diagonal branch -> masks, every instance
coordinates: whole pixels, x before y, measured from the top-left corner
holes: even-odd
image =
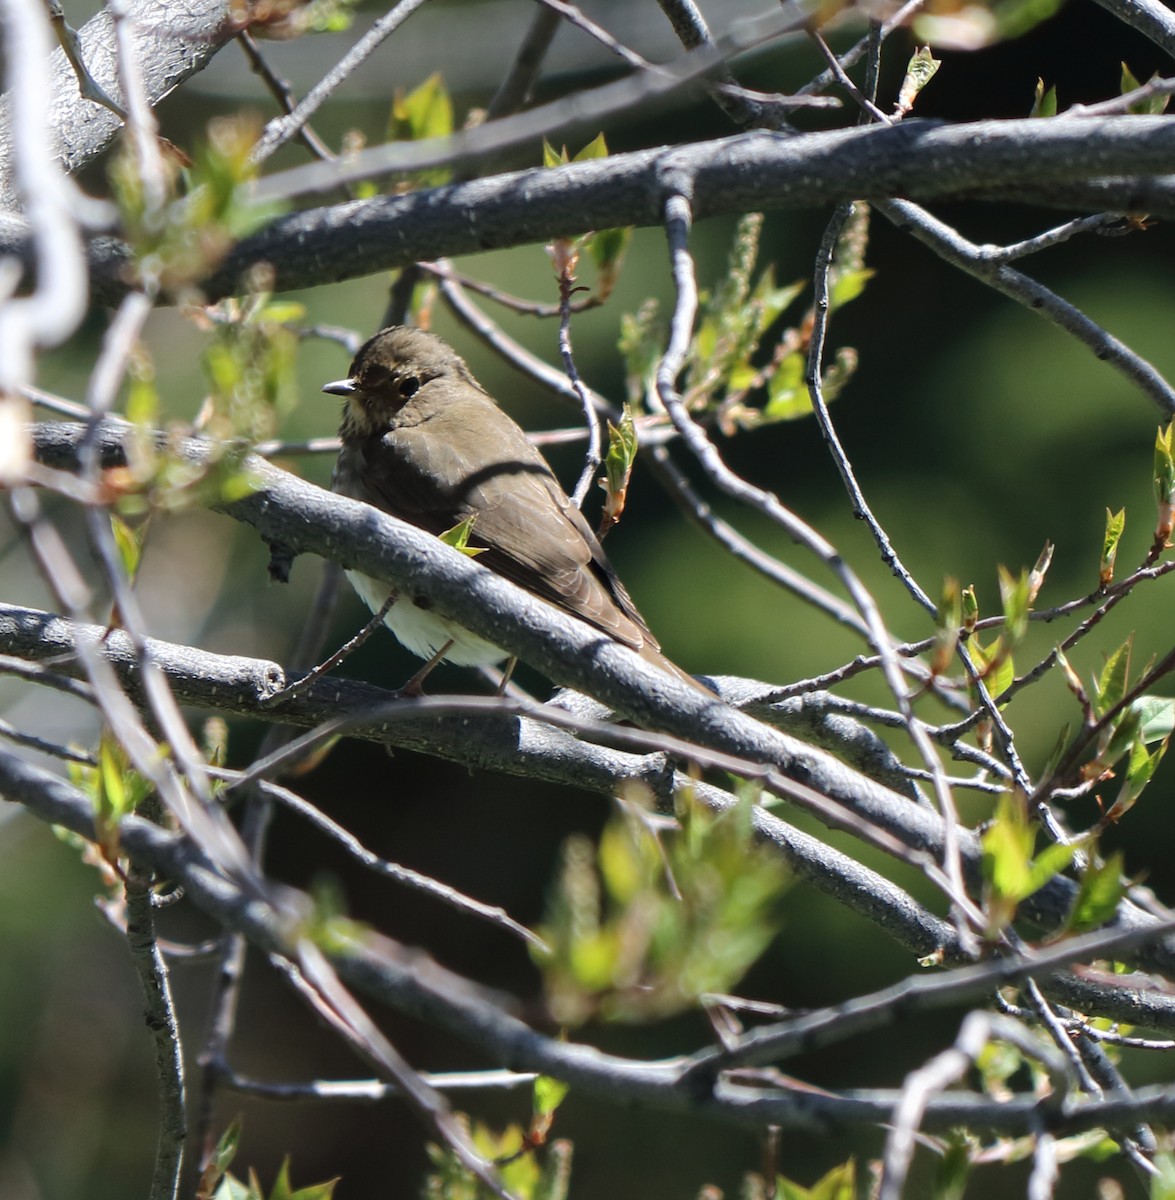
[[[587,1044],[541,1035],[518,1018],[514,1000],[448,970],[422,954],[372,932],[353,937],[330,961],[347,986],[391,1008],[449,1031],[512,1070],[541,1071],[603,1100],[761,1127],[765,1123],[810,1130],[892,1121],[903,1096],[900,1090],[884,1089],[838,1094],[779,1085],[771,1075],[758,1081],[716,1075],[730,1063],[770,1057],[780,1049],[780,1030],[742,1037],[737,1054],[707,1050],[688,1058],[642,1061],[603,1052]],[[120,823],[121,848],[138,863],[180,882],[190,900],[219,924],[243,934],[263,952],[291,958],[312,902],[290,887],[255,895],[216,872],[189,841],[132,815]],[[1031,975],[1046,964],[1023,961],[988,964],[882,991],[852,1004],[796,1018],[792,1044],[844,1036],[852,1028],[889,1023],[903,1012],[926,1011],[946,1000],[963,1002],[1000,979]],[[66,782],[0,749],[0,793],[19,802],[40,819],[92,838],[95,825],[90,800]],[[993,1099],[965,1091],[929,1098],[922,1123],[925,1129],[943,1131],[962,1123],[1014,1134],[1034,1131],[1040,1116],[1039,1099],[1031,1094]],[[1057,1131],[1130,1126],[1142,1118],[1168,1122],[1175,1113],[1175,1095],[1167,1086],[1140,1088],[1132,1097],[1065,1105],[1053,1118]],[[1055,947],[1043,956],[1052,967],[1087,949],[1112,954],[1144,934],[1116,931],[1078,939],[1079,945]]]
[[[856,835],[864,825],[890,835],[918,854],[941,857],[945,833],[940,816],[850,768],[826,752],[764,724],[666,676],[633,653],[500,578],[426,534],[369,507],[329,493],[257,459],[246,463],[258,488],[250,497],[222,506],[227,514],[254,525],[267,539],[287,542],[295,551],[318,553],[393,583],[407,584],[429,595],[437,609],[530,662],[558,682],[593,693],[615,711],[644,729],[657,729],[753,763],[772,764],[770,788],[791,798],[829,799],[853,816],[847,828]],[[206,703],[237,712],[250,686],[258,688],[257,706],[281,686],[272,665],[232,659],[239,671],[234,685],[205,680],[190,658],[184,670],[205,689]],[[1025,918],[1055,928],[1071,908],[1076,885],[1058,876],[1021,906]],[[74,464],[82,427],[59,423],[34,427],[35,443],[42,460],[64,468]],[[121,463],[124,428],[108,421],[99,430],[98,445],[108,464]],[[959,849],[967,873],[977,879],[981,848],[973,832],[959,830]],[[1175,971],[1175,941],[1150,949],[1149,967]],[[1153,919],[1129,903],[1119,906],[1118,922],[1129,929],[1151,924]],[[207,453],[209,444],[190,440],[183,449],[193,460]],[[519,752],[512,740],[498,749],[502,760]],[[269,710],[288,722],[295,711]],[[308,703],[315,690],[293,702]],[[13,641],[6,649],[20,651],[23,645]],[[451,739],[459,745],[467,735]]]

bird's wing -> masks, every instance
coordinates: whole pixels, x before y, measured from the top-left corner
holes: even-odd
[[[436,418],[425,423],[399,428],[369,443],[358,466],[360,481],[374,502],[394,515],[434,534],[444,533],[476,512],[469,545],[486,548],[477,557],[481,564],[636,649],[659,647],[607,560],[597,539],[578,511],[570,504],[548,466],[511,422],[509,435],[505,430],[487,430],[486,444],[496,432],[509,451],[487,465],[482,445],[476,463],[463,457]]]

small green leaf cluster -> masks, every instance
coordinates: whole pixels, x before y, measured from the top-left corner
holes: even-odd
[[[250,445],[275,433],[281,420],[297,405],[298,387],[296,372],[298,339],[287,325],[305,315],[301,304],[271,301],[264,292],[240,301],[226,301],[221,307],[202,361],[211,386],[199,424],[200,431],[218,443],[242,441]]]
[[[918,96],[937,73],[941,65],[941,60],[935,59],[928,47],[919,47],[908,62],[904,78],[899,90],[896,106],[898,114],[905,116],[911,111]]]
[[[332,1200],[338,1179],[297,1189],[292,1187],[289,1177],[289,1157],[284,1159],[271,1189],[267,1192],[262,1186],[255,1172],[250,1168],[247,1182],[243,1182],[227,1171],[237,1152],[242,1131],[242,1120],[238,1115],[219,1140],[197,1186],[196,1200]]]
[[[767,1179],[759,1173],[751,1172],[744,1177],[738,1192],[738,1200],[829,1200],[856,1200],[858,1194],[856,1186],[856,1163],[851,1158],[831,1169],[813,1185],[806,1187],[779,1174],[774,1175],[774,1187],[769,1187]],[[712,1186],[706,1186],[700,1194],[698,1200],[722,1200],[723,1192]]]
[[[1129,107],[1129,112],[1138,115],[1159,115],[1166,111],[1170,100],[1170,95],[1156,95],[1132,103]],[[1124,61],[1121,65],[1121,91],[1123,95],[1138,90],[1143,86],[1130,70]],[[1152,83],[1161,78],[1159,73],[1155,72],[1147,83]]]
[[[257,172],[250,155],[260,129],[256,118],[224,117],[209,122],[206,139],[196,150],[193,161],[168,143],[160,156],[166,195],[156,198],[144,179],[140,163],[128,140],[111,163],[110,178],[113,195],[119,210],[123,236],[133,251],[135,276],[142,285],[181,301],[195,299],[197,283],[219,264],[236,242],[276,216],[282,210],[276,205],[258,205],[248,198],[246,187]]]
[[[400,88],[395,91],[387,128],[387,141],[415,141],[449,136],[454,130],[454,117],[452,101],[440,73],[433,73],[412,91],[405,94]],[[410,173],[401,177],[397,190],[404,190],[408,186],[428,188],[440,186],[452,180],[451,168],[438,167]]]
[[[496,1166],[502,1185],[518,1200],[566,1200],[570,1183],[572,1144],[565,1139],[549,1143],[540,1164],[523,1128],[514,1123],[499,1133],[477,1121],[470,1131],[468,1118],[463,1114],[456,1114],[456,1119],[466,1132],[467,1139],[479,1155]],[[429,1143],[426,1149],[432,1165],[421,1192],[424,1200],[492,1200],[494,1193],[466,1166],[453,1148]]]
[[[120,850],[119,826],[123,817],[133,813],[154,795],[154,788],[150,781],[134,770],[123,747],[109,730],[104,730],[99,740],[95,766],[73,761],[67,764],[70,781],[77,789],[90,798],[94,814],[96,845],[106,870],[118,862]],[[82,850],[83,858],[89,857],[93,850],[81,839],[70,838]]]
[[[1029,115],[1033,117],[1054,117],[1058,111],[1058,99],[1055,85],[1046,88],[1044,80],[1038,78],[1035,90],[1033,103]],[[1136,115],[1156,115],[1165,112],[1170,100],[1170,95],[1158,94],[1136,100],[1128,105],[1127,111]],[[1121,65],[1120,92],[1124,95],[1137,91],[1143,86],[1124,61]],[[1157,71],[1147,83],[1152,83],[1161,78]]]
[[[334,33],[345,32],[351,26],[359,0],[300,0],[294,6],[293,16],[297,33]]]
[[[626,506],[628,485],[638,449],[638,437],[631,406],[625,402],[619,426],[608,421],[609,444],[604,463],[604,477],[599,482],[606,495],[600,522],[599,536],[603,538],[609,529],[618,522]]]
[[[1080,680],[1067,662],[1063,662],[1071,689],[1076,691],[1086,713],[1086,726],[1095,736],[1092,755],[1081,766],[1080,774],[1083,781],[1098,782],[1113,779],[1115,766],[1125,757],[1126,767],[1117,796],[1103,818],[1102,824],[1117,821],[1131,808],[1152,778],[1165,752],[1175,725],[1175,698],[1141,695],[1130,697],[1152,675],[1153,661],[1148,662],[1133,685],[1131,681],[1131,661],[1134,638],[1132,634],[1108,657],[1089,694],[1080,689]],[[1046,769],[1045,778],[1050,777],[1060,761],[1060,755],[1056,750]]]
[[[1020,903],[1032,895],[1068,866],[1085,844],[1083,840],[1050,844],[1035,856],[1036,823],[1030,818],[1024,796],[1018,793],[1004,793],[998,800],[995,815],[982,836],[984,890],[983,907],[986,918],[986,935],[993,941],[1012,923]]]
[[[799,321],[779,334],[766,362],[762,353],[767,332],[804,290],[801,282],[777,287],[771,265],[755,276],[763,219],[760,213],[750,213],[739,220],[723,279],[713,292],[700,292],[697,328],[683,372],[682,396],[690,412],[711,414],[725,434],[801,417],[812,412],[807,363],[814,313],[810,309]],[[655,375],[665,335],[655,302],[649,301],[636,313],[622,316],[620,347],[626,359],[629,402],[656,411]],[[841,235],[829,276],[828,308],[835,310],[859,296],[873,272],[863,266],[868,224],[867,206],[856,206]],[[852,347],[839,348],[820,380],[825,402],[835,400],[855,371],[858,357]]]
[[[1031,1081],[1031,1092],[1042,1097],[1050,1094],[1053,1086],[1037,1060],[1020,1048],[998,1039],[989,1040],[975,1060],[974,1069],[982,1091],[996,1101],[1007,1101],[1016,1090],[1013,1078],[1027,1073]],[[1057,1162],[1065,1163],[1080,1157],[1099,1163],[1119,1154],[1120,1149],[1103,1130],[1095,1129],[1056,1140]],[[948,1169],[956,1190],[934,1195],[961,1196],[968,1175],[982,1149],[973,1136],[963,1133],[954,1133],[948,1141],[947,1155],[953,1161],[940,1167],[939,1178]],[[999,1138],[983,1146],[981,1161],[1007,1163],[1031,1161],[1039,1145],[1036,1135],[1016,1138]],[[1089,1029],[1107,1030],[1111,1023],[1098,1020],[1089,1020]],[[1117,1059],[1116,1049],[1109,1044],[1105,1048],[1109,1059]],[[1124,1034],[1128,1028],[1118,1025],[1113,1027]]]
[[[1054,15],[1060,8],[1063,0],[993,0],[980,4],[965,0],[931,0],[913,17],[912,26],[916,38],[940,47],[973,51],[1010,39],[1021,37]]]
[[[593,293],[577,302],[577,308],[581,310],[604,303],[614,290],[631,237],[631,227],[616,227],[587,233],[578,237],[558,239],[548,248],[562,282],[574,283],[579,259],[585,252],[592,260],[596,273],[596,285]],[[585,162],[607,158],[608,150],[604,136],[601,132],[572,157],[564,144],[557,152],[545,138],[543,144],[543,167],[551,168],[574,162]]]
[[[1015,680],[1014,653],[1027,634],[1031,610],[1051,564],[1054,547],[1047,542],[1033,568],[1015,574],[1002,565],[998,566],[998,580],[1003,618],[1002,631],[992,640],[984,644],[975,631],[979,613],[979,604],[973,584],[955,595],[959,585],[951,578],[944,581],[944,597],[939,609],[938,642],[944,647],[954,645],[961,633],[967,633],[967,649],[990,696],[999,699]]]
[[[441,541],[469,557],[475,557],[483,552],[487,547],[470,546],[469,537],[473,531],[477,516],[477,512],[471,512],[466,518],[456,525],[438,535]]]
[[[316,876],[311,887],[312,908],[301,919],[298,935],[326,954],[343,956],[354,952],[357,946],[371,937],[370,927],[348,915],[343,890],[338,880],[327,874],[323,873]]]
[[[210,386],[198,416],[192,424],[167,420],[156,384],[154,364],[141,345],[131,358],[124,411],[134,430],[125,441],[126,465],[102,472],[106,498],[122,518],[145,517],[156,511],[170,512],[232,502],[250,494],[255,484],[244,462],[253,444],[272,435],[297,402],[297,337],[288,326],[304,314],[300,304],[272,301],[263,293],[195,313],[194,319],[212,332],[202,356]],[[207,452],[197,458],[186,451],[182,442],[195,434],[208,438]],[[116,523],[115,534],[125,544],[129,529]]]
[[[705,994],[729,991],[766,948],[779,929],[778,903],[788,881],[778,858],[756,843],[752,827],[753,799],[749,793],[727,811],[714,815],[687,792],[678,795],[678,828],[658,835],[640,806],[624,810],[608,823],[596,849],[583,837],[570,838],[564,848],[563,865],[541,934],[551,951],[536,958],[543,973],[548,1004],[556,1020],[576,1026],[594,1017],[622,1021],[649,1020],[694,1007]]]

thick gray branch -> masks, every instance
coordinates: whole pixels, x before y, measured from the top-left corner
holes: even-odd
[[[844,820],[819,811],[820,819],[860,836],[865,828],[880,829],[914,850],[941,859],[945,834],[941,817],[845,765],[826,752],[768,726],[663,674],[632,652],[509,583],[417,529],[365,505],[329,493],[256,458],[248,461],[257,488],[250,497],[222,507],[228,515],[253,525],[266,540],[322,556],[430,597],[437,609],[538,668],[556,682],[596,696],[618,714],[645,729],[659,730],[736,756],[751,764],[771,764],[786,779],[844,806]],[[83,426],[64,423],[37,425],[33,431],[37,456],[49,465],[73,470]],[[1025,916],[1048,928],[1060,924],[1072,904],[1075,884],[1057,877],[1022,907]],[[98,431],[97,444],[105,462],[120,465],[125,426],[106,421]],[[1146,950],[1146,966],[1175,972],[1175,938]],[[967,830],[957,831],[965,864],[976,880],[980,861],[979,840]],[[1116,921],[1126,929],[1152,920],[1130,904],[1122,904]],[[208,443],[189,441],[184,452],[196,460],[208,454]],[[777,786],[780,795],[790,796],[787,785]]]
[[[611,1055],[584,1044],[543,1036],[514,1016],[514,1001],[450,972],[425,956],[374,934],[354,940],[346,951],[333,957],[333,965],[347,985],[393,1009],[448,1030],[511,1069],[551,1074],[588,1094],[616,1103],[637,1104],[671,1112],[687,1112],[758,1128],[767,1123],[819,1132],[891,1120],[902,1093],[882,1089],[838,1095],[814,1090],[756,1086],[719,1078],[704,1085],[684,1074],[685,1059],[644,1062]],[[133,815],[120,822],[121,848],[138,863],[181,883],[191,901],[224,927],[241,933],[264,952],[288,957],[296,953],[296,939],[310,901],[292,889],[274,889],[265,894],[249,894],[210,867],[193,843]],[[1057,1131],[1128,1125],[1142,1119],[1169,1120],[1175,1109],[1175,1097],[1166,1086],[1139,1089],[1132,1098],[1042,1108],[1038,1099],[1028,1095],[994,1101],[973,1093],[952,1093],[930,1099],[922,1124],[927,1130],[942,1131],[957,1125],[1021,1134],[1037,1130],[1044,1116]],[[94,838],[93,813],[90,800],[64,781],[0,749],[0,794],[19,802],[43,820]]]
[[[140,0],[132,5],[129,17],[137,43],[137,59],[142,65],[143,84],[151,105],[156,104],[187,78],[201,70],[220,47],[236,32],[229,18],[230,0]],[[45,67],[50,76],[51,100],[46,122],[57,131],[61,159],[68,174],[75,173],[104,152],[122,125],[111,111],[80,95],[78,79],[60,48],[53,53]],[[113,22],[105,11],[86,23],[80,32],[81,48],[88,71],[107,93],[120,100]],[[11,175],[11,133],[7,114],[8,96],[0,97],[0,210],[12,210],[18,205]]]
[[[1051,184],[1083,183],[1110,175],[1144,176],[1169,171],[1175,159],[1175,118],[1129,116],[1048,121],[989,121],[951,127],[916,121],[893,127],[866,127],[795,136],[758,132],[688,146],[635,152],[549,170],[532,169],[400,196],[385,196],[302,212],[281,218],[241,244],[209,284],[214,295],[232,292],[247,267],[262,261],[275,265],[278,289],[327,283],[418,260],[537,242],[620,225],[659,226],[668,179],[686,182],[696,220],[724,212],[831,205],[844,200],[901,197],[925,200],[983,194],[988,188],[1019,189],[1027,202],[1045,202]],[[260,184],[262,191],[279,190],[280,176]],[[1134,208],[1128,195],[1119,195],[1121,207]]]
[[[688,146],[640,151],[553,169],[531,169],[404,195],[379,197],[294,213],[276,220],[241,243],[205,286],[213,299],[239,290],[241,277],[257,262],[272,264],[279,290],[321,285],[430,259],[540,242],[594,228],[660,225],[667,182],[688,188],[697,218],[729,212],[831,205],[845,200],[899,197],[921,200],[993,197],[1050,206],[1078,204],[1087,195],[1099,210],[1175,215],[1175,190],[1164,174],[1175,160],[1175,116],[1117,116],[1085,119],[989,121],[951,127],[913,120],[894,127],[867,127],[795,136],[758,132]],[[104,239],[90,248],[95,293],[109,299],[118,294],[128,252],[117,240]],[[18,223],[0,227],[0,254],[24,252],[24,234]],[[259,186],[277,190],[280,175]]]
[[[734,803],[733,795],[685,776],[662,753],[636,754],[603,746],[537,720],[505,713],[415,714],[413,701],[368,684],[333,678],[321,679],[288,701],[272,701],[286,680],[277,663],[219,654],[148,638],[147,646],[153,665],[164,674],[180,704],[309,729],[352,713],[357,719],[348,734],[391,747],[409,749],[458,762],[471,769],[486,769],[614,796],[639,783],[666,808],[679,788],[689,786],[708,804],[720,809]],[[778,849],[795,874],[885,929],[912,953],[923,956],[942,950],[950,961],[958,956],[953,930],[882,876],[761,809],[755,813],[760,835]],[[57,615],[0,604],[0,644],[6,653],[34,661],[53,661],[55,672],[80,673],[81,663],[72,658],[79,638],[98,643],[132,696],[141,703],[140,661],[126,633],[76,625]],[[364,712],[381,714],[364,720]]]
[[[633,651],[508,582],[420,530],[364,504],[335,495],[254,457],[246,465],[257,489],[247,498],[223,506],[224,513],[254,526],[265,540],[299,553],[313,553],[428,598],[436,609],[535,667],[556,683],[586,692],[641,728],[663,731],[757,763],[773,764],[790,778],[840,802],[864,821],[894,834],[915,849],[935,854],[941,850],[941,829],[937,816],[842,764],[832,756],[698,692],[648,664]],[[76,454],[84,426],[64,423],[34,426],[35,451],[44,463],[67,470],[76,469]],[[95,439],[105,462],[120,465],[126,426],[105,421]],[[183,449],[194,461],[208,456],[209,443],[190,440]]]

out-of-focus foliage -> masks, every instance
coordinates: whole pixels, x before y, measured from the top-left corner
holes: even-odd
[[[687,794],[678,798],[679,831],[662,830],[636,797],[608,824],[597,848],[578,836],[564,846],[562,870],[541,933],[551,950],[535,955],[544,975],[548,1004],[561,1025],[578,1025],[595,1016],[610,1020],[637,1021],[670,1014],[697,1004],[706,994],[729,992],[778,932],[777,903],[787,880],[778,857],[755,842],[752,828],[753,789],[746,789],[738,805],[716,816]]]

